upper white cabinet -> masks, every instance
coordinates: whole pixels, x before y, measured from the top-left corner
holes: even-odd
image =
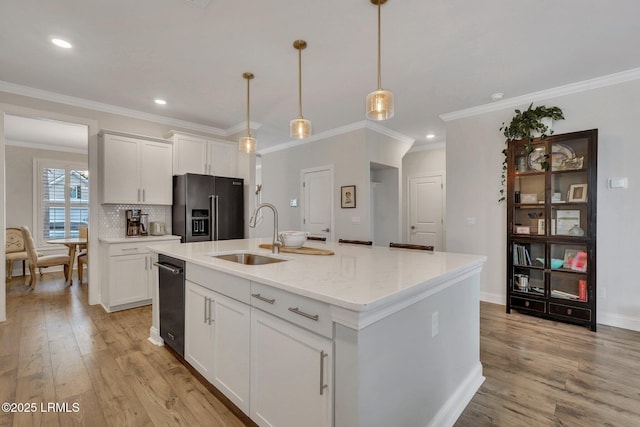
[[[238,147],[236,143],[230,141],[216,140],[209,139],[199,136],[176,132],[172,131],[168,136],[173,142],[173,174],[178,175],[189,173],[205,174],[219,176],[236,177],[238,173]]]
[[[163,139],[133,135],[110,131],[100,131],[99,157],[101,166],[102,203],[168,205],[172,205],[172,145]]]

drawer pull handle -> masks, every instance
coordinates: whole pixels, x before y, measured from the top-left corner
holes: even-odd
[[[252,294],[251,296],[260,300],[266,302],[270,304],[274,304],[275,303],[275,299],[270,299],[262,296],[258,293],[256,294]]]
[[[137,251],[140,249],[137,247],[133,247],[135,248],[123,248],[120,250],[125,251]]]
[[[529,301],[525,301],[525,306],[528,307],[530,306],[530,302]]]
[[[324,383],[324,359],[329,355],[323,350],[321,350],[320,359],[320,395],[323,395],[324,389],[328,387],[328,386],[329,385]]]
[[[572,309],[568,308],[570,309],[567,309],[567,314],[570,315],[572,314]]]
[[[319,315],[312,315],[299,310],[299,308],[298,307],[292,308],[294,307],[291,307],[287,309],[296,314],[303,316],[312,320],[317,321],[319,320]]]

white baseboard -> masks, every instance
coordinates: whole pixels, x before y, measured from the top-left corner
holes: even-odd
[[[150,326],[150,335],[148,339],[151,343],[157,346],[162,346],[164,345],[164,341],[161,337],[158,329],[152,326],[151,328]]]
[[[640,318],[636,318],[618,315],[618,314],[603,312],[598,312],[597,319],[597,323],[610,326],[626,329],[637,331],[640,331]]]
[[[482,365],[479,361],[476,366],[453,394],[449,398],[429,423],[427,427],[453,426],[459,417],[470,402],[482,384],[486,380],[482,373]]]

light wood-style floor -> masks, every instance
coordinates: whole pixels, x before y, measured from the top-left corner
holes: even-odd
[[[486,380],[456,423],[456,427],[501,426],[574,426],[595,427],[606,426],[627,427],[640,426],[640,333],[598,324],[598,332],[594,333],[584,327],[554,322],[513,312],[507,316],[504,306],[481,303],[481,360]]]
[[[39,277],[36,291],[29,291],[23,277],[12,278],[7,289],[7,322],[0,323],[0,402],[37,403],[38,412],[16,414],[0,412],[0,426],[65,425],[112,426],[242,426],[241,422],[165,349],[147,342],[151,312],[148,306],[107,315],[101,307],[87,305],[86,285],[67,287],[61,274],[46,273],[43,279]],[[553,322],[513,313],[506,316],[503,306],[481,303],[481,355],[486,381],[456,423],[457,427],[500,426],[640,426],[640,333],[600,325],[597,334],[582,327]],[[40,404],[48,402],[78,404],[78,413],[40,412]]]
[[[44,280],[39,276],[36,291],[29,291],[25,279],[20,276],[9,281],[7,289],[7,322],[0,323],[0,402],[37,403],[36,413],[0,413],[0,426],[66,425],[109,426],[243,426],[241,422],[218,400],[165,348],[154,346],[148,340],[151,312],[150,306],[108,314],[101,307],[87,305],[87,285],[67,287],[61,273],[45,273]],[[46,406],[50,402],[69,403],[69,413],[41,412],[41,402]],[[74,413],[72,403],[78,403],[79,411]]]

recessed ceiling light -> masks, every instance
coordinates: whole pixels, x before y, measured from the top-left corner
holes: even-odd
[[[165,105],[167,104],[166,100],[160,99],[155,99],[154,102],[159,105]]]
[[[53,38],[52,40],[51,38],[51,42],[57,46],[62,48],[69,49],[72,47],[72,44],[65,40],[57,38]]]
[[[493,101],[497,101],[502,99],[504,95],[504,93],[502,93],[498,92],[491,95],[490,97]]]
[[[431,139],[435,138],[435,134],[431,133],[427,134],[426,137],[427,139]]]

